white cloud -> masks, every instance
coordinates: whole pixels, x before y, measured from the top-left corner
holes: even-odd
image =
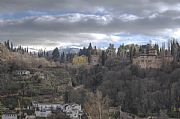
[[[125,22],[126,22],[137,20],[142,18],[132,14],[123,14],[118,17],[118,18]]]
[[[176,29],[171,31],[171,33],[170,33],[172,37],[177,38],[179,39],[180,37],[180,28],[178,28]]]
[[[150,15],[149,18],[150,19],[154,19],[155,18],[160,14],[156,13],[154,13]]]
[[[171,5],[170,4],[166,4],[162,2],[161,2],[157,4],[156,5],[157,9],[158,7],[158,12],[161,13],[163,13],[170,10],[179,11],[180,13],[180,3]]]
[[[89,0],[79,0],[75,1],[69,0],[45,0],[41,3],[36,0],[27,1],[23,0],[14,0],[9,2],[8,0],[0,0],[0,33],[1,41],[12,39],[17,44],[29,45],[34,46],[53,47],[59,45],[85,45],[90,42],[97,44],[108,43],[112,42],[117,43],[117,42],[134,43],[146,42],[154,38],[156,40],[163,41],[164,37],[171,36],[180,37],[180,26],[179,22],[180,14],[180,0]],[[126,38],[119,36],[113,35],[116,33],[122,33],[127,34],[134,34]],[[160,37],[156,37],[160,35]],[[148,36],[150,37],[143,37]]]

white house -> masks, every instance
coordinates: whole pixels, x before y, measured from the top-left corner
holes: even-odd
[[[54,110],[61,109],[62,111],[63,105],[61,104],[49,104],[51,103],[48,104],[44,103],[40,103],[33,101],[32,103],[33,107],[37,108],[35,109],[44,110]]]
[[[83,112],[82,113],[81,105],[75,104],[65,104],[63,110],[64,113],[65,111],[66,115],[67,115],[71,117],[72,118],[76,118],[74,119],[79,118],[79,116],[82,116]]]
[[[17,119],[18,117],[19,116],[15,113],[13,113],[9,112],[11,113],[6,113],[2,114],[2,119]]]
[[[48,110],[50,111],[46,110],[42,110],[38,111],[35,111],[36,118],[37,117],[45,117],[45,118],[51,115],[52,115],[52,111]]]
[[[26,115],[25,119],[36,119],[36,116],[34,115]]]
[[[15,73],[15,75],[20,76],[26,75],[30,75],[30,71],[26,70],[17,70],[13,73]]]
[[[83,112],[81,106],[82,105],[76,104],[63,104],[65,105],[59,104],[51,104],[39,103],[35,101],[33,101],[32,104],[35,109],[36,109],[35,111],[35,115],[38,117],[47,117],[51,115],[52,114],[52,110],[57,110],[59,109],[66,113],[66,115],[67,115],[72,118],[75,119],[80,117],[81,115],[82,117]]]

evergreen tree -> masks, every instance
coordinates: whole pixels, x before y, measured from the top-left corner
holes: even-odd
[[[84,47],[82,51],[82,54],[86,56],[88,56],[88,49],[87,49]]]
[[[2,116],[3,106],[0,100],[0,119],[2,119]]]
[[[47,51],[46,53],[46,57],[48,58],[49,57],[49,53]]]
[[[158,55],[160,51],[159,50],[159,45],[157,44],[155,44],[154,48],[156,49],[157,53]]]
[[[10,48],[12,52],[13,50],[13,43],[11,41],[11,48]]]
[[[92,46],[90,42],[89,44],[87,53],[88,61],[89,65],[91,62],[92,49]]]
[[[7,41],[5,41],[4,44],[7,48],[7,49],[11,50],[10,47],[10,45],[9,40]]]
[[[132,57],[133,55],[133,58],[136,54],[136,48],[134,46],[133,51]]]
[[[117,56],[120,56],[121,49],[121,45],[118,49]]]
[[[46,51],[44,50],[43,55],[45,58],[46,54]]]
[[[60,56],[59,49],[57,47],[53,50],[52,55],[52,57],[54,61],[57,61]]]
[[[93,44],[89,43],[88,50],[92,50],[92,45]]]
[[[131,45],[129,53],[130,62],[132,63],[133,53],[133,47]]]
[[[93,55],[98,55],[96,46],[94,46],[94,50]]]
[[[5,40],[4,44],[7,48],[7,42]]]
[[[102,54],[102,60],[101,60],[103,67],[105,65],[106,57],[106,53],[103,49]]]
[[[61,56],[61,62],[63,62],[64,64],[65,60],[65,53],[63,52]]]
[[[10,51],[10,44],[8,39],[7,43],[7,47]]]
[[[43,50],[41,48],[38,52],[38,57],[43,57]]]

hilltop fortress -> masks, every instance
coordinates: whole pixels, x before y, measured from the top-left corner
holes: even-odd
[[[161,68],[162,65],[168,65],[172,63],[173,61],[173,57],[170,52],[170,51],[165,50],[160,53],[162,54],[158,54],[157,50],[151,45],[149,44],[147,45],[143,45],[141,51],[138,56],[133,57],[133,65],[136,65],[140,67],[141,68],[147,69],[149,68],[153,68],[158,69],[156,68]]]

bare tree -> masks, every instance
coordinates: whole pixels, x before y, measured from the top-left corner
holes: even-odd
[[[90,94],[90,99],[89,101],[85,103],[85,110],[91,118],[96,119],[105,119],[107,117],[109,117],[104,115],[108,114],[108,105],[109,101],[107,97],[103,97],[101,92],[98,90],[97,90],[95,94]]]

